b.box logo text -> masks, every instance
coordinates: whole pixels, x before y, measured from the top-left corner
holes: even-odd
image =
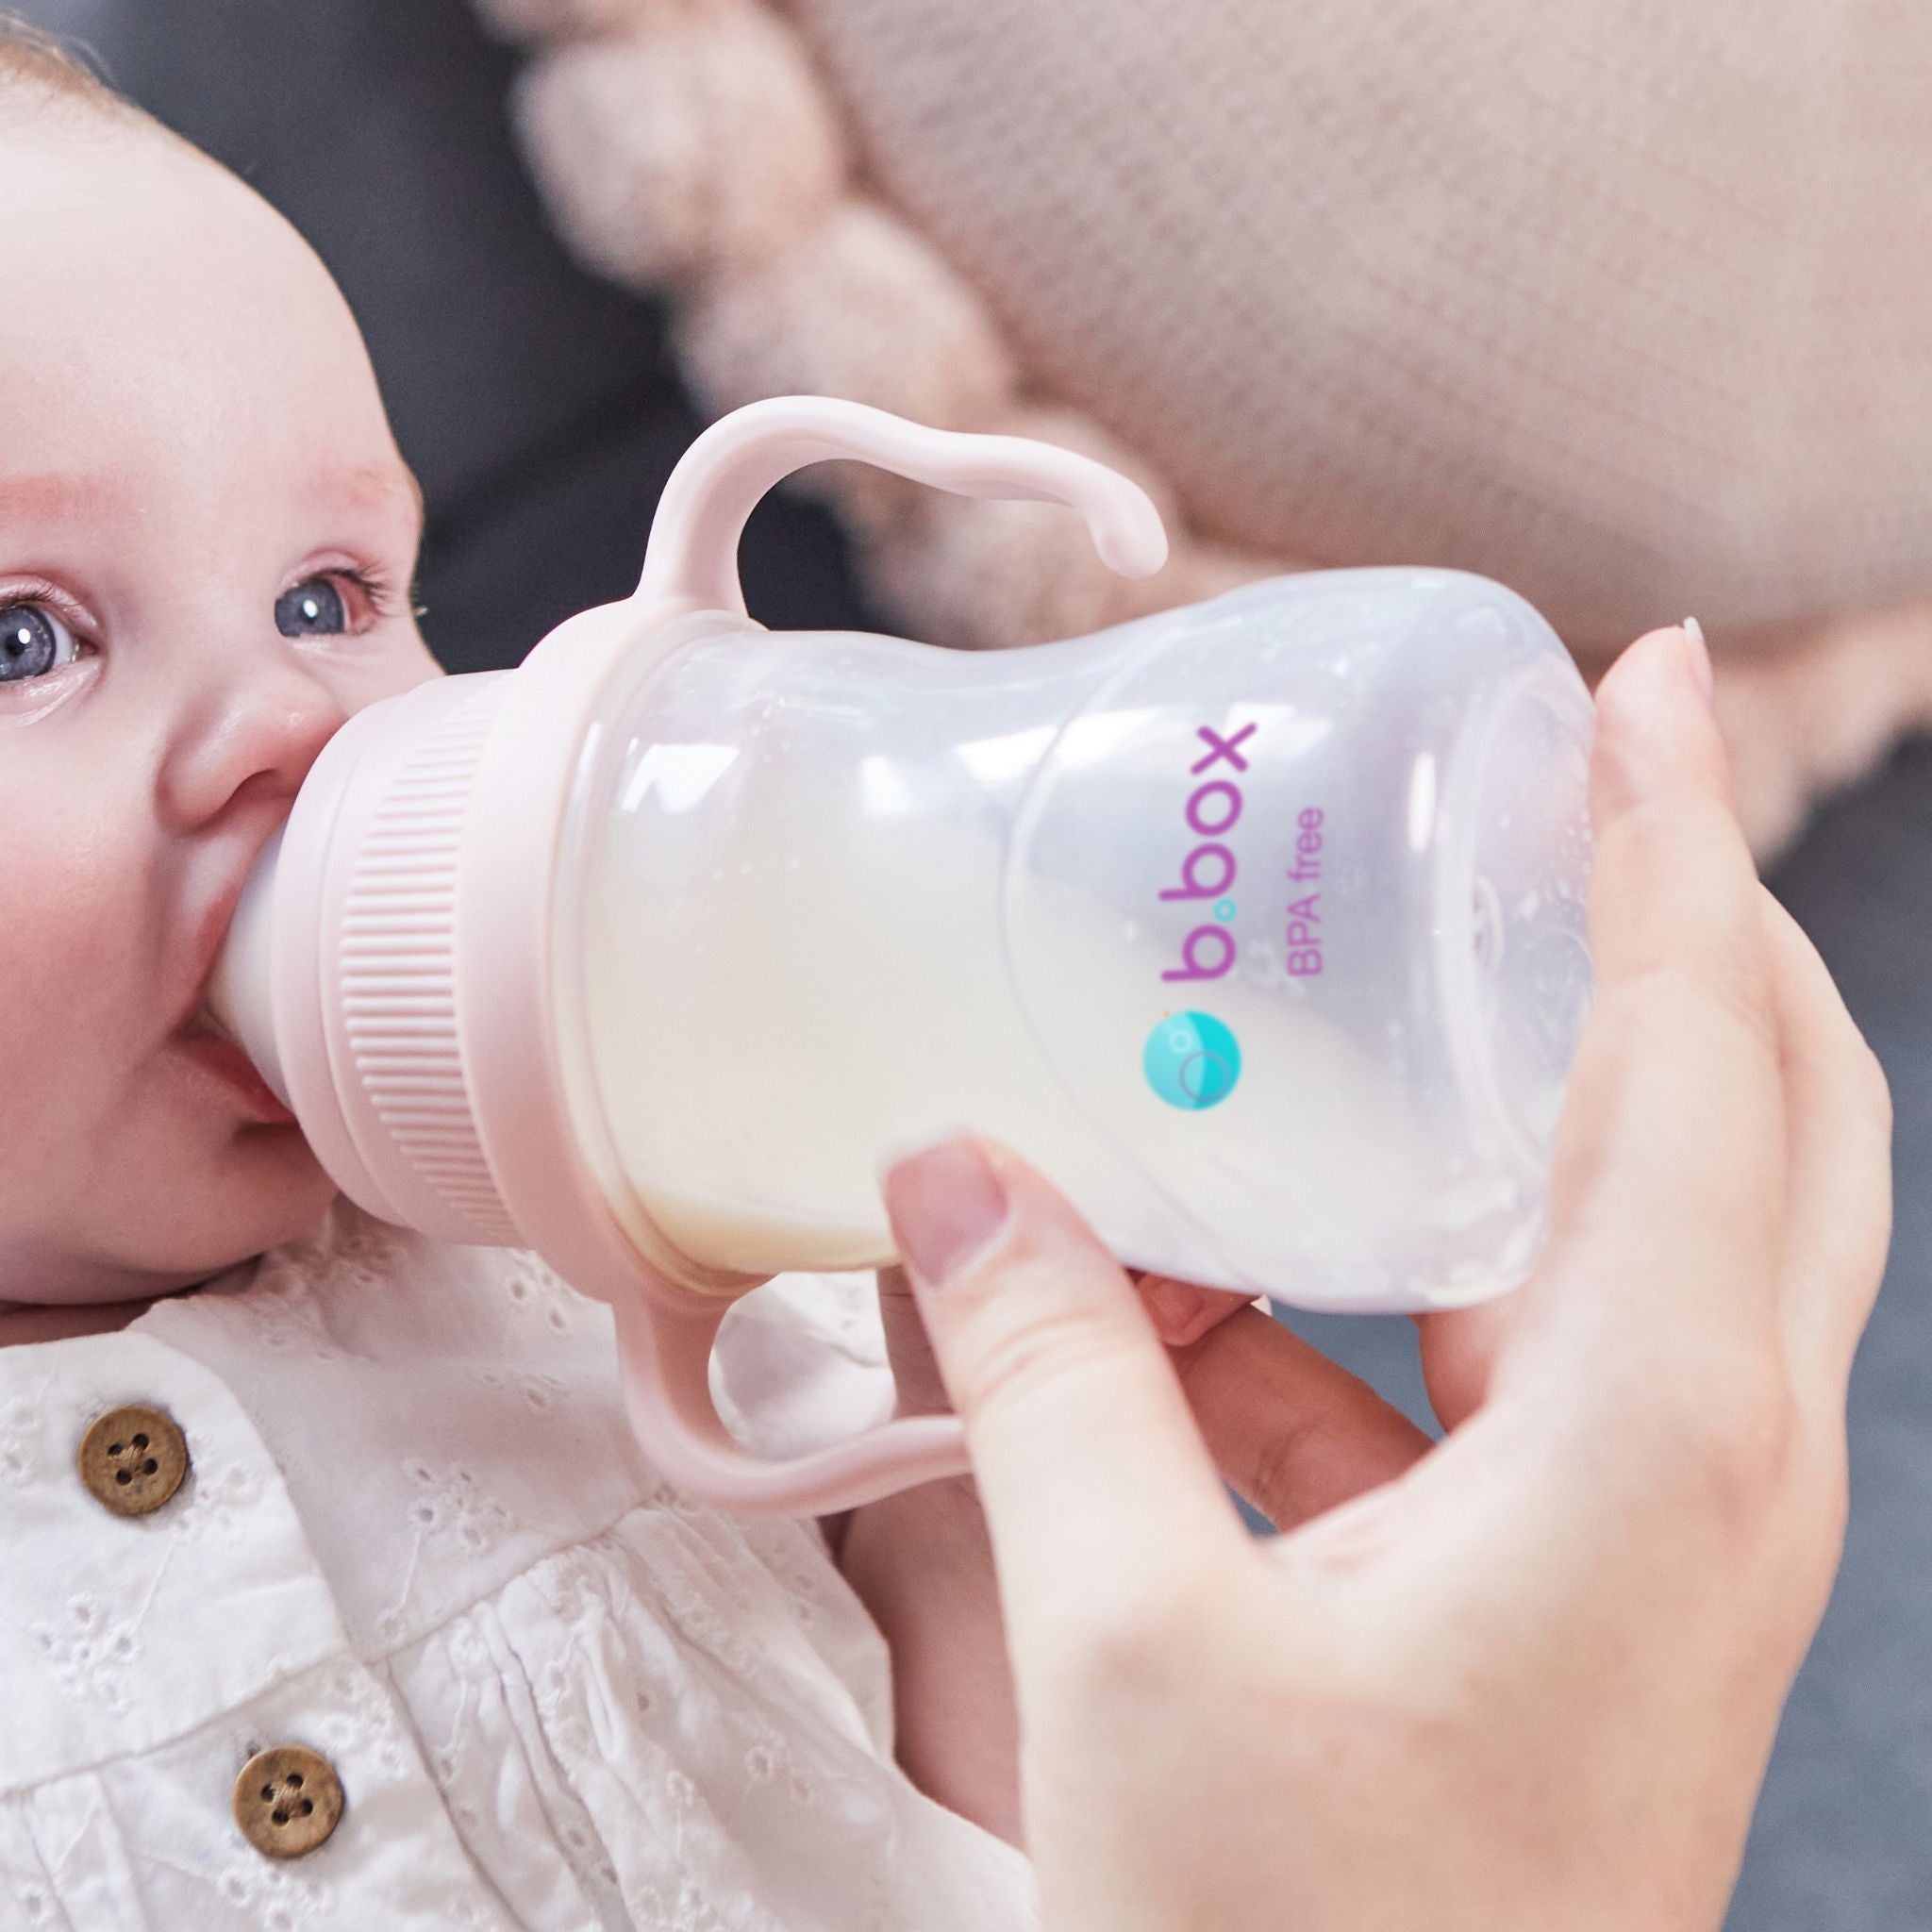
[[[1237,909],[1233,892],[1239,871],[1238,858],[1226,838],[1241,817],[1245,798],[1237,778],[1249,769],[1241,748],[1258,727],[1252,722],[1228,736],[1204,725],[1196,730],[1208,750],[1190,767],[1190,775],[1203,780],[1189,795],[1183,811],[1187,826],[1198,841],[1187,853],[1179,867],[1179,883],[1159,891],[1161,901],[1206,907],[1212,915],[1189,930],[1180,949],[1180,964],[1162,971],[1164,982],[1199,983],[1220,980],[1234,965],[1239,951],[1229,926]],[[1154,1091],[1171,1104],[1193,1111],[1216,1106],[1233,1091],[1241,1069],[1241,1050],[1232,1030],[1214,1014],[1193,1009],[1162,1015],[1142,1048],[1143,1069]]]

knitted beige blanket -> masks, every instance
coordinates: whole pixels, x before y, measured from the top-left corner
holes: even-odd
[[[716,408],[787,388],[851,394],[935,423],[1056,435],[1120,462],[1153,486],[1187,540],[1151,596],[1170,603],[1268,568],[1424,560],[1490,573],[1536,601],[1591,668],[1641,629],[1695,612],[1713,640],[1742,800],[1762,850],[1790,836],[1810,793],[1857,771],[1932,710],[1932,5],[1917,0],[797,0],[781,13],[750,0],[478,0],[502,24],[548,42],[520,97],[526,146],[567,235],[611,273],[679,290],[686,367]],[[1062,634],[1143,608],[1150,592],[1103,581],[1056,512],[921,501],[889,485],[826,474],[884,596],[926,636],[982,644]]]

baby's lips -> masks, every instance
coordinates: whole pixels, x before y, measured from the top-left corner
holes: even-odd
[[[1139,1286],[1163,1342],[1170,1347],[1183,1346],[1200,1339],[1241,1307],[1252,1304],[1254,1297],[1232,1291],[1208,1290],[1151,1274],[1143,1277]]]

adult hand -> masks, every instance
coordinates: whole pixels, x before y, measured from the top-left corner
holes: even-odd
[[[964,1475],[921,1485],[821,1520],[836,1562],[885,1637],[891,1655],[895,1753],[903,1771],[928,1795],[1013,1843],[1023,1837],[1018,1776],[1018,1728],[1011,1673],[988,1530],[973,1478]],[[903,1269],[887,1268],[877,1277],[884,1337],[896,1388],[895,1416],[947,1412],[949,1399]],[[1171,1348],[1186,1346],[1250,1303],[1251,1297],[1135,1275],[1157,1332]]]
[[[1505,1303],[1424,1324],[1431,1392],[1450,1432],[1439,1446],[1279,1324],[1244,1308],[1171,1357],[1129,1282],[1066,1202],[1010,1151],[974,1137],[941,1142],[891,1169],[887,1200],[950,1399],[963,1419],[991,1536],[1018,1702],[1024,1829],[1052,1932],[1259,1927],[1709,1930],[1722,1919],[1782,1703],[1827,1598],[1845,1516],[1845,1384],[1889,1239],[1889,1107],[1884,1081],[1810,944],[1757,882],[1732,810],[1700,642],[1671,630],[1634,645],[1602,684],[1591,779],[1597,858],[1591,910],[1597,989],[1557,1137],[1550,1241],[1533,1280]],[[1226,1503],[1223,1474],[1285,1532],[1252,1540]]]

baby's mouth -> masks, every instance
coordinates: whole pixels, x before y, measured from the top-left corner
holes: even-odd
[[[178,1051],[223,1085],[231,1103],[258,1124],[296,1125],[296,1118],[277,1093],[268,1086],[240,1042],[219,1018],[206,997],[173,1036]]]
[[[180,1029],[184,1032],[204,1031],[233,1044],[241,1045],[232,1033],[222,1022],[208,999],[204,998]]]

